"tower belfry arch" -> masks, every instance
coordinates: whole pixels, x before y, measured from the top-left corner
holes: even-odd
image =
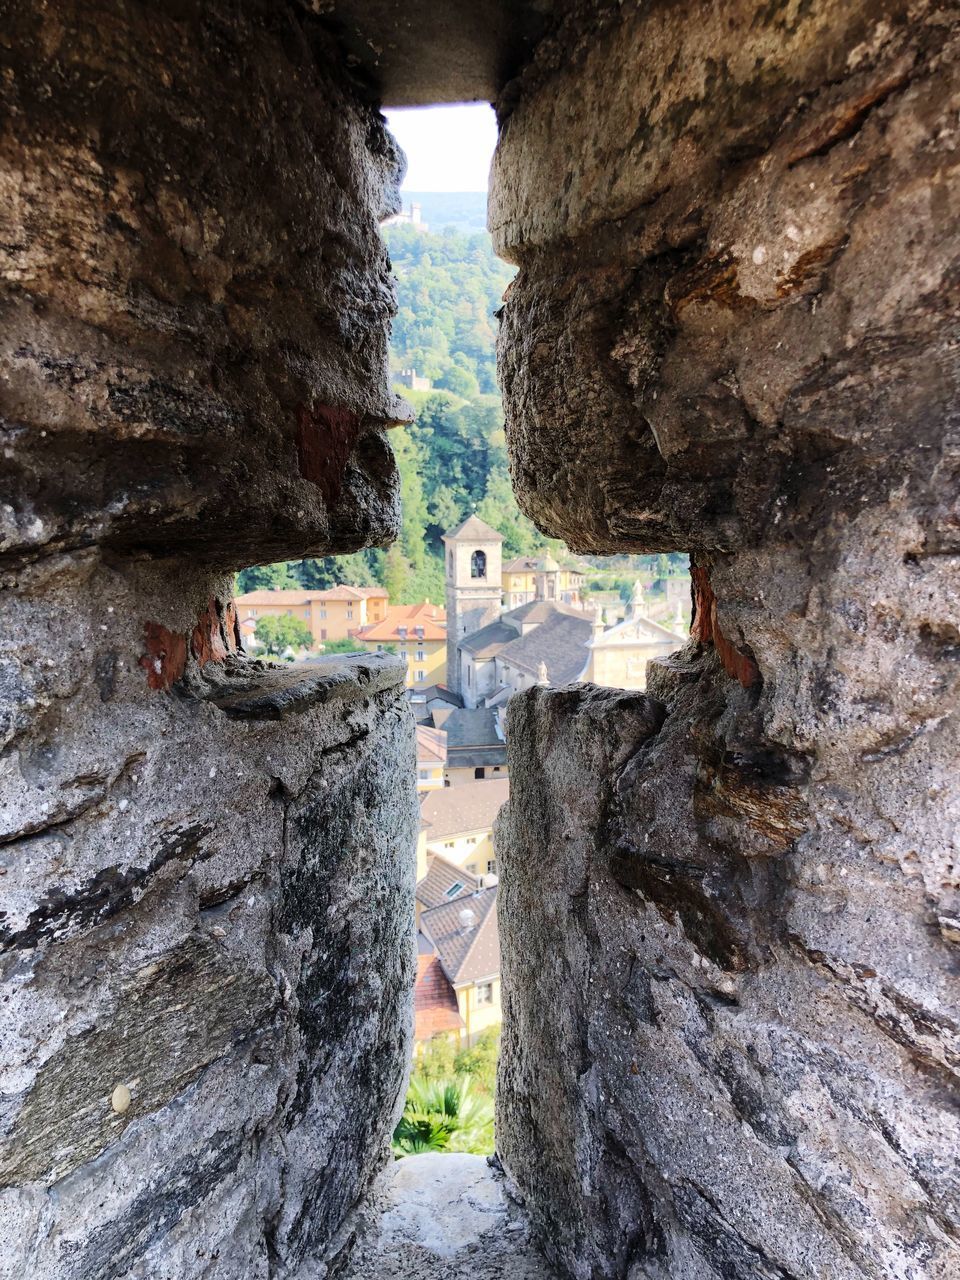
[[[447,624],[447,682],[453,693],[462,694],[460,663],[457,645],[465,637],[500,617],[502,598],[502,535],[474,514],[443,536]]]

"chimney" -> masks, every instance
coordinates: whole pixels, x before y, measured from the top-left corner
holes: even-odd
[[[476,916],[472,909],[466,908],[459,912],[459,921],[461,926],[464,930],[468,930],[474,927],[476,923]]]

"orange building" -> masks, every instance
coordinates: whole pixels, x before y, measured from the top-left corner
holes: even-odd
[[[347,639],[358,629],[381,622],[387,611],[388,592],[382,587],[357,587],[341,585],[325,590],[259,590],[240,595],[235,600],[239,622],[245,640],[254,633],[256,621],[265,616],[289,615],[300,619],[309,625],[315,646],[327,641]]]
[[[408,688],[420,688],[444,682],[446,673],[446,613],[442,607],[423,602],[417,605],[388,606],[383,620],[369,625],[356,632],[354,637],[360,645],[373,651],[380,647],[389,647],[407,658],[407,673],[406,684]]]

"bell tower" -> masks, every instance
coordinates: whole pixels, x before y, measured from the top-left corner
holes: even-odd
[[[498,618],[501,611],[501,584],[502,535],[475,515],[470,515],[460,526],[444,535],[447,627],[447,685],[453,692],[462,693],[458,645],[463,638]]]

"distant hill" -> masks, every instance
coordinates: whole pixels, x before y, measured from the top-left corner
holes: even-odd
[[[461,232],[469,234],[486,231],[486,192],[411,192],[404,190],[401,195],[404,209],[408,209],[411,203],[421,204],[423,222],[427,223],[431,232],[440,233],[447,227],[452,227]]]

